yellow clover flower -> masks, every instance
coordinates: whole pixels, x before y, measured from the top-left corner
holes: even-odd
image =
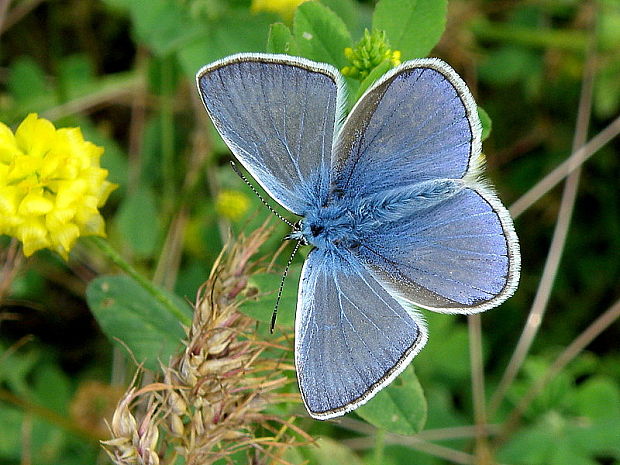
[[[0,233],[15,237],[23,243],[24,255],[29,256],[39,249],[48,248],[55,251],[65,258],[79,236],[93,235],[105,236],[104,221],[98,210],[106,201],[110,193],[117,187],[106,180],[108,172],[100,167],[99,161],[104,149],[84,140],[80,128],[68,128],[56,129],[52,123],[34,114],[29,114],[14,133],[5,125],[0,122]]]
[[[287,21],[291,21],[297,7],[306,0],[252,0],[251,5],[251,11],[257,13],[255,12],[265,11],[279,14],[284,19]]]
[[[216,201],[215,200],[216,211],[221,215],[233,221],[237,221],[244,217],[250,206],[250,201],[247,196],[240,192],[235,190],[223,190],[217,194]]]

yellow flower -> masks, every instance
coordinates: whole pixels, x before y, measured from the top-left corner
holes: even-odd
[[[265,11],[279,14],[285,20],[290,22],[292,19],[295,11],[298,6],[306,0],[252,0],[251,5],[251,11],[257,13],[255,12]]]
[[[0,233],[15,237],[23,243],[24,255],[29,256],[39,249],[48,248],[55,251],[65,258],[79,236],[92,235],[105,236],[103,219],[98,210],[117,186],[106,180],[108,172],[100,167],[99,161],[104,149],[84,140],[80,128],[56,129],[52,123],[34,114],[29,114],[14,133],[5,125],[0,122]]]
[[[221,215],[224,216],[233,221],[241,219],[247,212],[250,205],[250,201],[246,195],[238,191],[232,190],[222,190],[217,196],[215,204],[217,212]]]
[[[392,51],[388,40],[385,31],[374,30],[370,32],[366,29],[362,38],[353,48],[348,47],[344,49],[344,55],[352,65],[344,67],[341,71],[345,76],[360,80],[365,79],[372,70],[384,61],[389,61],[390,67],[395,67],[401,64],[401,52],[397,50]]]

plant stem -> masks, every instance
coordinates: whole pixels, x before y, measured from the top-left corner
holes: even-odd
[[[539,378],[521,398],[517,405],[510,414],[502,426],[502,430],[497,441],[498,445],[504,442],[517,427],[522,416],[532,402],[542,391],[552,379],[556,376],[599,335],[612,324],[620,318],[620,300],[618,300],[583,331],[578,337],[573,340],[555,360],[548,369],[543,376]]]
[[[474,419],[476,428],[475,445],[476,457],[478,458],[477,463],[489,463],[479,459],[483,457],[490,457],[486,430],[487,418],[485,396],[484,362],[483,358],[482,349],[481,320],[480,314],[468,315],[469,344],[470,350],[470,360],[472,376],[472,399],[474,410]]]
[[[607,126],[595,136],[589,140],[589,142],[573,153],[564,161],[531,188],[512,205],[509,209],[511,216],[515,219],[563,180],[571,173],[578,168],[593,155],[610,141],[620,134],[620,116],[618,116]]]
[[[517,375],[541,326],[552,291],[554,282],[559,268],[567,237],[577,195],[581,170],[580,166],[567,177],[565,184],[557,219],[548,253],[538,288],[524,328],[509,363],[491,400],[490,410],[492,415],[497,411],[507,391]],[[574,152],[585,144],[590,120],[597,58],[596,47],[596,30],[591,35],[584,67],[581,93],[572,150]]]
[[[91,431],[80,427],[74,422],[69,419],[65,416],[60,415],[52,410],[23,399],[4,389],[0,389],[0,402],[11,404],[21,409],[25,412],[33,415],[49,423],[57,426],[82,438],[95,443],[101,439]]]
[[[162,158],[161,163],[163,187],[163,198],[164,202],[163,207],[164,214],[168,217],[175,202],[175,184],[174,147],[174,126],[173,103],[172,95],[174,91],[173,75],[174,71],[173,69],[174,63],[172,57],[167,57],[161,60],[161,104],[160,108],[161,142]]]
[[[472,24],[472,30],[478,39],[501,42],[511,44],[516,44],[543,49],[555,48],[579,52],[585,52],[588,42],[588,37],[586,33],[579,31],[568,30],[538,29],[510,24],[499,24],[486,21],[478,21]]]
[[[385,431],[379,427],[375,432],[374,460],[375,465],[380,465],[383,463],[385,444]]]
[[[117,251],[111,247],[107,240],[100,237],[90,236],[88,239],[113,263],[129,275],[150,294],[158,301],[178,320],[184,325],[190,326],[192,320],[159,288],[141,274],[127,262],[123,259]]]
[[[3,26],[7,11],[8,11],[10,0],[0,0],[0,30],[2,30],[2,26]]]

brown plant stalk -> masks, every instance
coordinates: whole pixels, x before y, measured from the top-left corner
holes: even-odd
[[[288,463],[281,457],[287,447],[310,441],[309,436],[293,425],[294,417],[285,420],[270,412],[268,407],[281,402],[289,402],[289,397],[280,389],[292,381],[282,372],[294,369],[281,355],[291,349],[285,344],[262,342],[255,334],[256,322],[239,311],[242,292],[247,288],[249,276],[258,268],[252,258],[272,231],[264,225],[246,238],[242,238],[224,250],[216,262],[209,278],[198,293],[192,325],[188,330],[183,352],[162,367],[161,380],[140,388],[131,387],[118,405],[110,426],[112,438],[102,444],[117,465],[173,463],[180,455],[188,465],[209,464],[243,450],[252,456],[252,463]],[[266,356],[267,348],[279,354]]]

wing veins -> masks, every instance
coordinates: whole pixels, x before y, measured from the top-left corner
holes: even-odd
[[[297,146],[297,153],[301,153],[301,146],[304,132],[305,128],[305,119],[308,111],[308,107],[309,106],[305,105],[303,107],[302,116],[300,124],[299,136]],[[308,95],[308,80],[306,80],[305,84],[304,95]]]
[[[329,110],[330,105],[328,104],[325,109],[325,111],[323,119],[323,127],[321,143],[321,155],[322,165],[325,166],[325,148],[326,150],[325,144],[326,130],[325,132],[327,121],[327,114]]]
[[[426,231],[433,228],[439,228],[437,227],[448,225],[459,221],[470,220],[468,219],[491,214],[497,215],[494,210],[491,210],[480,213],[469,215],[467,217],[463,217],[453,218],[449,220],[441,222],[434,222],[424,228],[417,231],[419,233]]]
[[[435,240],[457,239],[470,238],[491,237],[496,236],[505,237],[500,233],[487,233],[483,234],[465,234],[449,236],[443,236],[439,239]],[[420,238],[420,240],[429,241],[429,240],[426,236],[413,235],[412,238]]]
[[[353,325],[344,311],[342,300],[343,296],[347,300],[356,308],[357,307],[342,291],[335,273],[333,273],[334,282],[338,291],[338,297],[340,309],[340,318],[342,322],[342,316],[343,316],[355,334],[371,356],[373,355],[371,351],[366,343],[362,338],[360,334],[356,331]],[[343,325],[341,325],[341,333],[346,346],[348,350],[351,355],[351,360],[354,360],[353,352],[348,342],[345,334]],[[355,369],[359,377],[363,382],[364,378],[357,364],[354,364]]]
[[[435,248],[442,248],[453,252],[470,254],[471,255],[483,256],[496,257],[505,257],[508,255],[503,254],[479,252],[466,249],[449,247],[439,245],[431,242],[428,246]]]
[[[362,148],[365,151],[372,144],[376,138],[380,134],[381,130],[377,130],[375,134],[370,141],[366,144],[365,140],[366,138],[366,132],[371,123],[376,111],[373,111],[368,123],[364,128],[361,139],[358,145],[353,165],[350,170],[350,173],[344,186],[343,189],[347,189],[356,167],[361,157]],[[401,101],[393,108],[391,113],[388,118],[388,121],[392,119],[396,111],[402,105],[404,101]],[[386,89],[382,94],[380,99],[374,109],[375,110],[380,106],[388,89]],[[413,84],[416,83],[422,73],[420,73],[416,78]],[[395,78],[390,82],[390,86],[397,79]],[[385,125],[381,126],[385,128]]]
[[[360,245],[382,259],[387,263],[393,266],[396,271],[400,274],[402,279],[406,281],[417,285],[429,290],[426,286],[413,281],[405,275],[400,266],[413,270],[426,272],[430,271],[424,268],[420,268],[410,264],[402,263],[398,263],[385,257],[378,252],[364,244]],[[442,276],[442,278],[448,281],[470,287],[486,294],[494,296],[497,294],[493,294],[486,290],[477,287],[465,282],[452,278]],[[435,273],[427,273],[434,276],[439,276]],[[452,298],[447,300],[453,300]]]
[[[280,132],[276,126],[275,121],[271,112],[267,110],[266,114],[267,114],[268,121],[277,137],[276,138],[282,145],[287,155],[297,174],[297,177],[300,183],[303,178],[300,171],[298,164],[291,153],[285,136],[283,137]],[[264,79],[259,80],[261,92],[263,97],[267,100],[266,95],[264,83]],[[284,116],[284,126],[286,129],[286,116]],[[284,115],[286,115],[286,105],[284,105]],[[285,86],[280,86],[283,88]],[[283,79],[283,76],[280,77]]]
[[[436,132],[436,133],[420,141],[415,145],[408,148],[402,155],[412,154],[419,148],[423,145],[435,140],[441,136],[445,136],[445,134],[440,132]],[[471,138],[466,142],[462,142],[456,145],[450,145],[449,148],[459,147],[463,145],[471,145]],[[442,129],[448,129],[462,122],[457,119],[448,125]],[[471,157],[471,152],[468,156]]]

